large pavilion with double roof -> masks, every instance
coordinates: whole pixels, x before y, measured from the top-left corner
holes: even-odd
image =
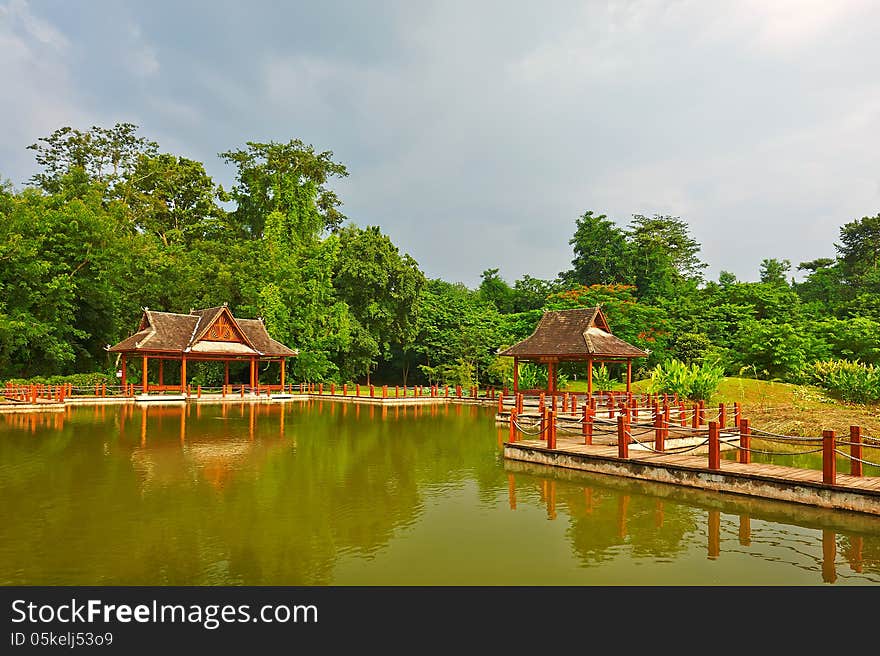
[[[514,393],[519,392],[519,364],[525,362],[546,365],[548,374],[547,392],[553,394],[557,392],[558,365],[562,362],[585,362],[587,369],[588,394],[592,394],[593,368],[594,363],[626,363],[626,390],[631,391],[633,359],[647,357],[649,353],[632,345],[612,334],[600,305],[595,307],[545,312],[534,331],[529,337],[500,352],[499,355],[512,357],[514,361]]]
[[[142,370],[141,383],[144,395],[152,391],[179,390],[182,394],[187,392],[187,363],[194,361],[225,362],[224,385],[230,385],[229,370],[230,362],[249,362],[249,389],[285,389],[285,359],[297,356],[298,352],[271,338],[262,319],[246,319],[234,317],[226,304],[222,306],[192,311],[188,314],[152,311],[145,307],[137,332],[107,350],[121,356],[121,381],[123,388],[127,390],[127,362],[135,358],[141,361]],[[258,366],[262,362],[278,362],[280,366],[280,380],[278,385],[259,385]],[[165,385],[163,364],[168,361],[175,361],[180,363],[179,383],[172,385]],[[148,380],[149,360],[158,360],[158,380],[152,384]]]

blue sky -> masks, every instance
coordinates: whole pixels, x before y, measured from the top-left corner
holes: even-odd
[[[201,160],[217,181],[229,186],[233,174],[215,155],[248,141],[301,139],[333,154],[349,167],[350,177],[336,184],[347,215],[359,225],[378,225],[431,276],[477,285],[482,269],[496,266],[510,282],[524,274],[550,279],[570,265],[574,219],[589,208],[626,225],[632,214],[670,214],[688,220],[713,279],[723,269],[751,281],[764,257],[790,258],[793,263],[833,255],[840,224],[880,212],[880,87],[878,80],[880,4],[869,2],[758,1],[602,2],[149,2],[0,0],[0,62],[6,94],[0,109],[0,176],[20,185],[35,171],[28,144],[64,125],[84,128],[129,120],[167,151]]]

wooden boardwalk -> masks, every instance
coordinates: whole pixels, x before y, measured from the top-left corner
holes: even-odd
[[[831,507],[880,514],[880,477],[857,477],[842,473],[837,473],[834,485],[823,483],[823,471],[771,464],[755,463],[745,464],[722,458],[719,470],[709,470],[707,455],[665,453],[659,454],[630,446],[628,458],[619,458],[618,447],[605,444],[585,445],[579,436],[558,435],[556,449],[548,449],[544,440],[525,440],[504,444],[504,456],[509,459],[580,470],[683,485],[690,487],[791,501],[826,507]]]

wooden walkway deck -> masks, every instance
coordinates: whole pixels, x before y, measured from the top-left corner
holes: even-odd
[[[558,435],[556,449],[547,449],[545,440],[526,440],[504,444],[504,458],[554,466],[670,483],[711,490],[805,503],[813,505],[880,514],[880,477],[857,477],[838,472],[834,485],[823,483],[822,471],[771,464],[756,463],[744,464],[722,458],[720,470],[709,470],[707,455],[681,454],[659,454],[630,447],[628,459],[619,458],[617,446],[583,444],[582,438]]]

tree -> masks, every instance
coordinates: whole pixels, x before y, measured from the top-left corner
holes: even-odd
[[[118,123],[111,128],[93,127],[85,132],[69,127],[63,127],[27,147],[36,152],[35,159],[44,169],[32,177],[31,182],[48,193],[58,193],[64,187],[64,183],[75,179],[67,176],[78,171],[83,173],[90,182],[99,184],[108,194],[118,190],[117,195],[125,195],[117,187],[131,177],[137,163],[142,156],[154,156],[158,150],[158,144],[145,138],[135,135],[139,127],[131,123]]]
[[[593,211],[589,210],[576,219],[576,229],[574,235],[568,243],[573,246],[574,256],[571,270],[560,273],[559,277],[570,283],[582,285],[625,283],[630,281],[627,264],[627,245],[625,233],[604,215],[594,216]]]
[[[350,224],[338,232],[340,249],[334,272],[333,284],[341,300],[347,304],[353,317],[363,330],[355,344],[360,346],[357,353],[346,353],[352,375],[367,374],[367,382],[378,355],[389,357],[392,344],[405,349],[410,346],[417,330],[417,300],[426,280],[416,261],[407,254],[402,255],[387,235],[382,234],[377,225],[362,229]]]
[[[512,306],[513,312],[525,312],[543,307],[549,295],[562,290],[563,284],[559,280],[552,281],[535,278],[525,274],[523,277],[515,281],[513,291],[513,301]]]
[[[216,236],[223,230],[225,213],[214,201],[223,192],[206,173],[202,163],[168,154],[161,154],[156,156],[140,155],[134,170],[127,202],[134,210],[138,227],[156,234],[166,246],[172,241],[191,243],[194,239]]]
[[[627,234],[630,256],[629,260],[640,295],[652,298],[674,295],[681,292],[683,286],[688,283],[693,287],[702,280],[702,271],[707,265],[697,257],[701,247],[690,235],[687,223],[678,217],[655,215],[650,218],[634,214]]]
[[[760,267],[760,281],[763,283],[778,285],[787,285],[786,274],[791,270],[791,262],[787,259],[780,260],[775,258],[766,258],[762,260]]]
[[[346,218],[338,209],[342,204],[335,192],[326,187],[331,178],[348,176],[345,165],[334,161],[332,151],[316,152],[312,145],[306,145],[296,138],[286,143],[268,142],[247,142],[246,147],[221,153],[220,158],[237,167],[236,183],[230,195],[237,205],[231,216],[234,223],[246,236],[257,239],[262,236],[266,219],[272,212],[280,212],[284,219],[283,228],[300,241],[317,239],[323,232],[336,230]]]
[[[848,223],[840,228],[840,244],[834,244],[842,263],[844,275],[847,282],[852,285],[859,285],[869,273],[876,273],[880,260],[880,214],[873,217],[866,216],[860,219]]]
[[[500,277],[498,268],[484,270],[481,275],[481,283],[479,287],[479,292],[482,298],[486,301],[494,304],[497,309],[502,313],[509,313],[513,311],[514,307],[514,290]]]

